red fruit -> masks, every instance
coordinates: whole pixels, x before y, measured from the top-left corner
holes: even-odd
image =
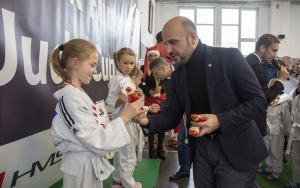
[[[126,87],[126,92],[128,93],[132,91],[132,88],[130,87]]]
[[[139,98],[139,97],[136,91],[133,91],[131,87],[127,87],[126,90],[128,97],[129,104],[130,103],[137,101]]]
[[[190,135],[194,137],[198,135],[199,133],[200,135],[201,129],[200,127],[192,126],[189,128],[188,134],[189,132],[189,136]]]
[[[191,114],[191,116],[192,120],[198,122],[202,122],[206,121],[206,119],[197,114]]]
[[[138,94],[135,92],[132,93],[132,94],[128,96],[128,101],[131,103],[137,101],[139,98]]]

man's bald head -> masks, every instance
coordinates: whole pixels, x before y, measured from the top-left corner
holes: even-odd
[[[192,54],[194,50],[197,46],[199,42],[199,40],[196,29],[195,24],[189,19],[185,17],[179,16],[178,16],[169,20],[164,26],[162,30],[163,41],[166,45],[167,47],[167,51],[172,59],[177,63],[184,63],[188,61]]]
[[[186,17],[180,16],[178,16],[171,19],[164,25],[162,33],[165,30],[176,29],[182,31],[184,31],[186,35],[187,35],[192,32],[196,31],[196,27],[194,23],[189,19]]]

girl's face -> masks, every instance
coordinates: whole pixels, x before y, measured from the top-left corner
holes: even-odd
[[[81,84],[89,84],[94,74],[98,73],[97,72],[96,68],[98,63],[98,54],[99,53],[95,52],[91,54],[90,54],[89,58],[84,61],[80,63],[77,58],[73,58],[72,63],[73,72],[71,76],[71,83],[77,87],[80,88],[81,86]]]
[[[123,54],[118,62],[117,60],[117,65],[119,70],[124,76],[128,76],[129,74],[133,69],[135,65],[136,59],[136,57],[132,55],[124,54],[124,56]]]
[[[143,78],[143,74],[140,74],[133,79],[134,84],[138,87],[141,83]]]

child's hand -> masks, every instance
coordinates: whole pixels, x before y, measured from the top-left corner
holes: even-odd
[[[154,90],[150,90],[149,93],[150,97],[155,98],[154,94],[155,94]]]
[[[145,114],[146,113],[143,113],[139,115],[134,117],[134,121],[140,125],[142,126],[146,126],[149,122],[149,120]]]
[[[155,88],[154,91],[156,93],[161,93],[161,90],[162,88],[163,87],[159,86]]]
[[[136,116],[140,115],[140,114],[145,112],[145,110],[142,110],[143,104],[143,103],[140,99],[136,101],[131,103],[126,102],[125,107],[124,105],[124,109],[120,117],[123,119],[124,123],[127,123],[128,121]]]
[[[119,97],[121,101],[123,101],[125,104],[128,100],[127,95],[123,92],[121,92],[120,95],[120,97]]]
[[[136,92],[138,95],[139,96],[143,96],[143,92],[139,87],[138,89],[137,87]]]
[[[106,106],[105,106],[109,119],[112,120],[112,110],[110,109]]]
[[[153,104],[149,106],[149,111],[153,113],[156,113],[160,111],[160,106],[157,104]]]

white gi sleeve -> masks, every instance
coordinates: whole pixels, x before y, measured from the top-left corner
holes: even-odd
[[[115,107],[116,103],[116,102],[119,98],[121,93],[121,88],[119,82],[118,75],[117,75],[113,77],[113,78],[108,85],[109,89],[108,95],[105,101],[107,107],[113,111],[113,114],[118,114],[120,111],[122,107],[122,105]]]
[[[81,98],[75,95],[70,96],[66,97],[62,100],[60,100],[61,110],[66,123],[77,139],[77,140],[89,150],[93,152],[102,156],[103,155],[110,151],[116,150],[121,147],[131,142],[130,138],[123,121],[120,117],[110,122],[106,126],[98,125],[95,121],[91,107],[86,104]]]

